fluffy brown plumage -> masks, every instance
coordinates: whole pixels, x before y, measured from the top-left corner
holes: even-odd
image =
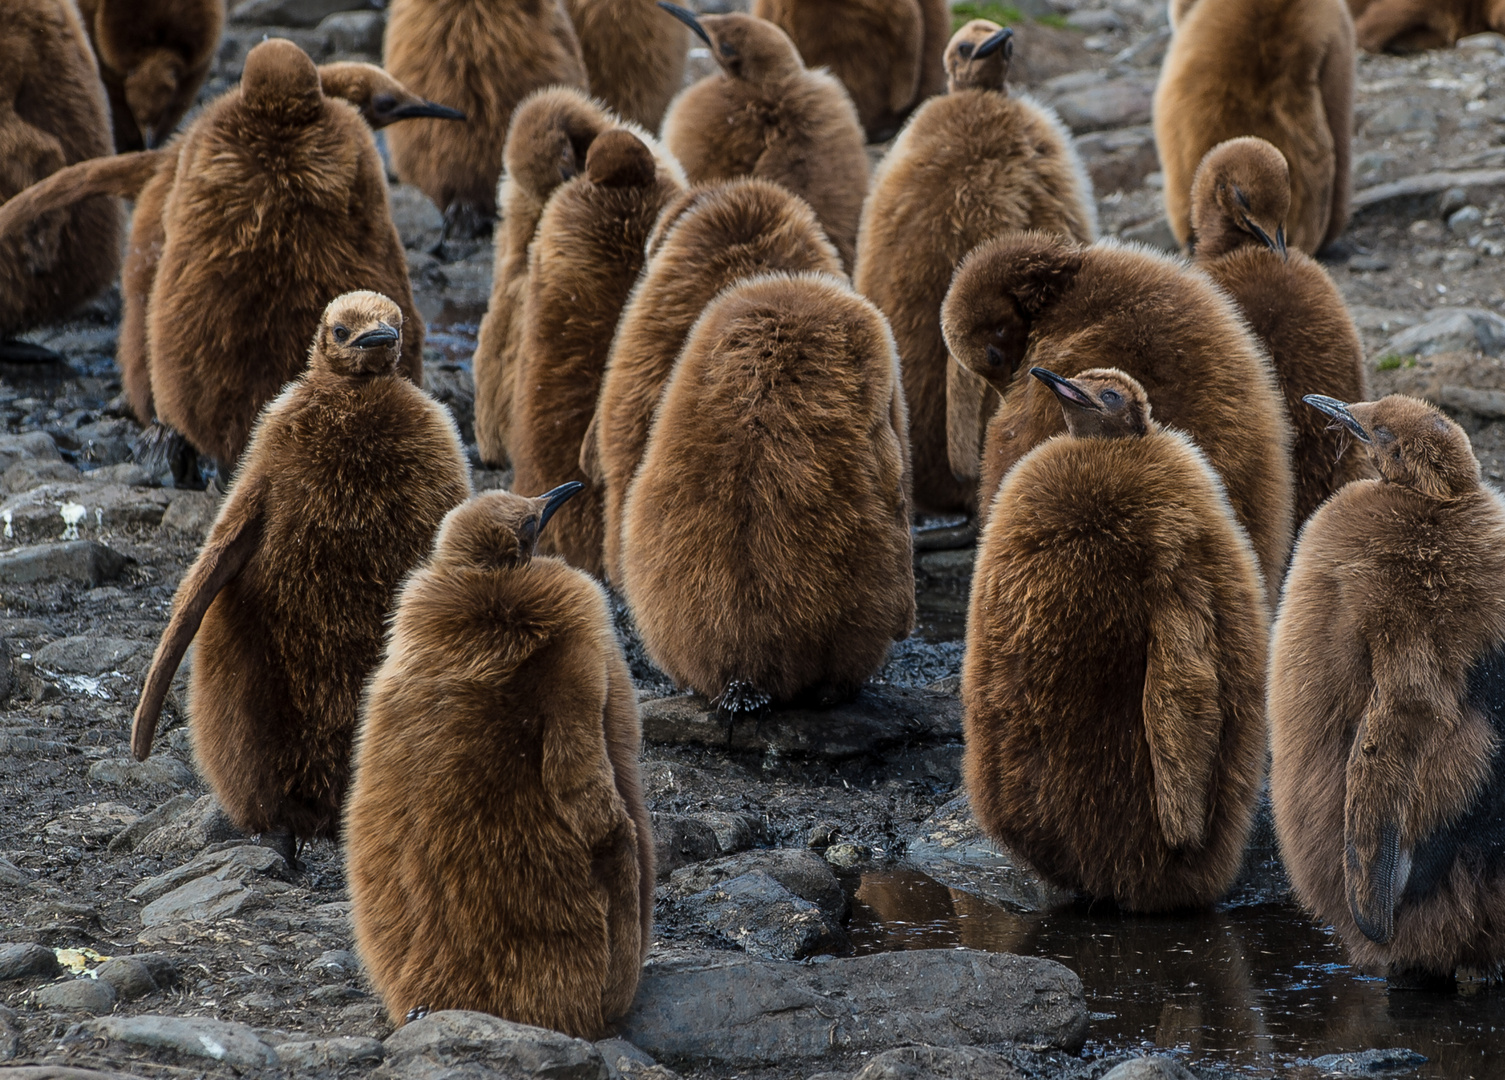
[[[1236,515],[1249,533],[1274,604],[1292,541],[1292,491],[1289,423],[1269,361],[1226,296],[1180,262],[1139,248],[1105,241],[1084,250],[1056,235],[1020,232],[983,244],[962,263],[943,307],[942,324],[952,357],[991,383],[1004,399],[989,424],[981,468],[978,509],[984,517],[1004,475],[1031,449],[1065,428],[1055,397],[1035,379],[1018,379],[1019,370],[1036,364],[1069,378],[1088,368],[1115,366],[1143,385],[1161,423],[1189,434],[1221,476]]]
[[[587,88],[587,78],[578,40],[560,0],[392,0],[384,41],[384,67],[417,94],[462,110],[468,119],[466,125],[416,124],[387,135],[394,168],[401,179],[422,189],[445,214],[447,226],[458,234],[480,231],[496,214],[496,190],[508,128],[514,109],[532,90],[556,84]]]
[[[753,277],[721,292],[696,323],[667,387],[638,473],[628,492],[624,519],[622,585],[652,660],[679,683],[720,701],[727,711],[808,696],[827,701],[848,697],[882,664],[891,642],[909,634],[915,610],[902,394],[893,339],[878,310],[830,274],[800,274]]]
[[[640,464],[663,388],[691,330],[705,307],[722,289],[744,278],[771,271],[840,273],[840,258],[806,203],[776,185],[746,178],[690,191],[664,212],[650,242],[650,257],[621,314],[591,426],[582,449],[581,468],[603,489],[604,566],[612,582],[622,581],[621,530],[626,492]]]
[[[1294,431],[1291,460],[1295,473],[1295,520],[1299,526],[1322,501],[1347,482],[1374,475],[1367,455],[1351,448],[1351,441],[1328,426],[1319,414],[1301,402],[1305,394],[1320,393],[1351,401],[1365,398],[1363,346],[1341,295],[1323,267],[1303,253],[1287,251],[1284,228],[1290,197],[1288,168],[1281,153],[1265,141],[1246,137],[1221,144],[1209,152],[1195,176],[1191,214],[1195,245],[1195,263],[1233,298],[1270,355]]]
[[[1212,903],[1229,887],[1240,867],[1264,768],[1267,615],[1258,564],[1213,469],[1187,436],[1154,423],[1142,387],[1119,370],[1091,369],[1068,381],[1044,372],[1040,389],[1056,397],[1068,431],[1031,451],[1006,478],[981,542],[968,622],[962,689],[966,742],[965,776],[970,802],[982,826],[1057,884],[1137,910],[1152,911]]]
[[[599,135],[589,146],[582,175],[561,186],[544,209],[531,250],[515,388],[512,452],[515,488],[538,491],[556,479],[580,480],[587,489],[560,512],[557,522],[542,542],[542,549],[593,575],[601,576],[604,529],[601,485],[580,470],[581,443],[592,418],[618,318],[644,262],[644,245],[661,209],[684,188],[676,165],[656,158],[652,148],[629,130],[622,127]]]
[[[1358,46],[1369,52],[1391,52],[1406,53],[1453,46],[1461,37],[1491,31],[1505,33],[1505,0],[1347,0],[1354,19]]]
[[[1505,710],[1505,506],[1496,490],[1483,486],[1466,434],[1437,410],[1415,399],[1395,396],[1350,407],[1327,397],[1311,399],[1355,437],[1365,440],[1381,478],[1348,484],[1314,514],[1301,535],[1273,639],[1269,693],[1273,756],[1271,794],[1286,869],[1303,904],[1338,930],[1357,964],[1382,971],[1422,970],[1450,975],[1456,964],[1496,971],[1505,957],[1505,773],[1501,759]]]
[[[578,38],[591,92],[622,118],[656,133],[670,101],[683,86],[685,63],[690,41],[688,30],[667,20],[654,0],[564,0]]]
[[[444,522],[433,557],[403,588],[383,663],[371,683],[356,755],[356,774],[347,816],[347,863],[357,947],[395,1025],[414,1008],[477,1010],[587,1038],[603,1036],[606,1023],[629,1008],[650,940],[654,879],[652,835],[637,773],[640,733],[635,693],[601,588],[555,558],[532,558],[534,543],[553,509],[579,487],[572,484],[531,500],[506,492],[487,493],[451,512]]]
[[[1354,66],[1354,29],[1343,0],[1197,0],[1182,5],[1154,98],[1154,129],[1165,181],[1164,192],[1167,217],[1177,239],[1185,245],[1189,239],[1191,186],[1196,169],[1212,146],[1233,138],[1252,135],[1272,143],[1291,166],[1291,207],[1287,230],[1291,245],[1311,254],[1338,237],[1347,224],[1351,189],[1350,160]]]
[[[880,166],[864,210],[854,284],[887,315],[899,346],[906,399],[910,410],[917,502],[923,509],[950,510],[975,506],[978,463],[986,421],[997,401],[982,382],[949,361],[940,323],[941,307],[959,261],[983,240],[1020,229],[1041,229],[1089,243],[1096,239],[1096,214],[1091,185],[1072,146],[1070,136],[1053,112],[1025,97],[1010,97],[1005,85],[1013,43],[1007,31],[986,20],[973,20],[956,33],[945,51],[951,90],[918,108]]]
[[[835,77],[824,71],[806,69],[790,37],[772,23],[740,13],[696,17],[682,7],[673,9],[706,43],[722,70],[686,88],[672,103],[663,121],[663,140],[694,184],[752,176],[775,182],[808,201],[835,244],[848,270],[852,267],[862,204],[867,190],[869,169],[863,132],[850,96]]]
[[[122,152],[153,148],[167,139],[192,104],[207,75],[219,47],[225,20],[225,0],[79,0],[79,7],[92,44],[112,112],[115,147]]]
[[[307,374],[290,385],[263,413],[233,487],[198,558],[180,583],[170,619],[144,683],[132,733],[132,750],[140,760],[148,756],[163,699],[189,642],[198,636],[188,704],[196,762],[231,817],[242,830],[321,838],[337,836],[363,684],[380,661],[384,624],[397,588],[428,553],[443,515],[470,495],[468,474],[456,427],[446,410],[398,374],[403,313],[389,298],[359,291],[333,300],[316,331]]]
[[[71,3],[66,0],[0,0],[0,204],[63,167],[112,152],[107,106],[86,34]],[[0,239],[0,340],[61,317],[108,286],[118,270],[122,214],[117,200],[101,195],[52,212]]]

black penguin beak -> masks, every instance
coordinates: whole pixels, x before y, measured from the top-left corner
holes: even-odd
[[[383,323],[376,328],[366,331],[354,339],[351,343],[353,347],[365,350],[393,345],[400,340],[400,332]]]
[[[545,493],[537,498],[544,500],[544,507],[540,514],[538,525],[538,530],[540,533],[552,515],[565,503],[584,488],[584,484],[577,481],[572,481],[561,485]]]
[[[1367,444],[1373,442],[1362,426],[1349,410],[1348,405],[1334,398],[1315,394],[1304,396],[1302,400],[1306,403],[1338,421],[1342,424],[1360,441]]]
[[[145,147],[149,152],[158,149],[162,140],[158,132],[153,129],[148,129],[142,133]]]
[[[1288,259],[1288,255],[1287,244],[1283,225],[1278,227],[1276,237],[1276,247],[1283,259]]]
[[[1101,411],[1101,407],[1093,398],[1071,381],[1040,367],[1031,367],[1030,373],[1049,387],[1063,402],[1079,408]]]
[[[1005,27],[996,32],[978,45],[972,55],[973,60],[982,60],[996,51],[1014,36],[1014,32],[1011,28]]]
[[[715,48],[712,41],[694,13],[678,5],[659,0],[658,6],[665,10],[687,26],[709,47]]]
[[[392,121],[416,118],[433,118],[464,121],[466,117],[462,111],[432,102],[425,101],[420,103],[400,106],[387,115]]]

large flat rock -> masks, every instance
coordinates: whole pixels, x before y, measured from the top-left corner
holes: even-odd
[[[178,1017],[155,1015],[125,1017],[113,1016],[85,1022],[70,1030],[64,1039],[64,1043],[102,1039],[143,1047],[166,1049],[187,1057],[206,1059],[222,1062],[241,1072],[271,1069],[278,1065],[277,1054],[246,1025],[204,1017]]]
[[[593,1044],[555,1031],[515,1023],[484,1013],[456,1009],[431,1013],[400,1028],[385,1040],[386,1063],[382,1073],[408,1077],[459,1076],[447,1070],[456,1065],[483,1066],[489,1071],[478,1075],[501,1075],[507,1077],[546,1077],[550,1080],[607,1080],[609,1073],[605,1060]]]

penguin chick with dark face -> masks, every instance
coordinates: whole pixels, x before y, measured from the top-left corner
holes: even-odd
[[[355,106],[372,129],[379,130],[402,120],[432,118],[464,121],[466,116],[461,111],[423,99],[390,74],[374,64],[344,61],[319,65],[318,69],[322,91],[328,97],[339,98]]]
[[[447,231],[456,236],[485,233],[496,213],[496,191],[508,129],[515,107],[537,88],[558,84],[586,89],[587,79],[578,41],[561,0],[527,3],[511,0],[393,0],[384,39],[383,66],[414,92],[464,111],[465,125],[423,124],[397,129],[387,136],[394,168],[399,178],[422,189],[444,213]]]
[[[1367,456],[1301,401],[1313,392],[1334,393],[1350,401],[1364,398],[1364,348],[1343,299],[1325,269],[1302,252],[1287,250],[1284,226],[1291,192],[1285,159],[1276,148],[1260,139],[1244,138],[1223,143],[1211,150],[1197,171],[1192,193],[1191,221],[1195,238],[1195,264],[1234,299],[1270,356],[1292,423],[1296,521],[1299,526],[1321,502],[1349,481],[1374,475]]]
[[[902,397],[893,339],[879,311],[835,276],[807,273],[746,278],[716,296],[692,330],[662,398],[642,462],[625,500],[621,583],[650,657],[678,683],[719,701],[725,712],[808,697],[832,703],[851,695],[883,663],[891,642],[908,636],[915,609]]]
[[[1451,48],[1462,37],[1492,31],[1505,34],[1505,0],[1349,0],[1348,6],[1354,18],[1357,44],[1367,52],[1411,53],[1430,49]]]
[[[1141,912],[1207,905],[1222,896],[1239,871],[1263,777],[1265,742],[1264,681],[1268,619],[1262,578],[1246,533],[1235,519],[1217,474],[1189,437],[1154,423],[1143,387],[1122,371],[1095,367],[1069,379],[1037,367],[1030,372],[1064,418],[1066,433],[1035,447],[1006,477],[981,540],[970,608],[962,680],[968,797],[981,825],[1055,884]]]
[[[772,271],[841,273],[840,258],[806,203],[774,184],[754,179],[742,179],[691,191],[664,212],[649,245],[650,257],[622,312],[612,345],[593,420],[582,447],[580,468],[603,487],[604,566],[612,582],[622,581],[621,532],[626,491],[640,463],[661,394],[690,331],[706,306],[724,288],[741,279]]]
[[[557,187],[582,173],[590,144],[600,133],[623,124],[599,102],[574,87],[554,86],[534,92],[518,106],[507,135],[504,172],[496,198],[501,212],[496,232],[492,288],[473,360],[476,441],[483,462],[498,468],[509,462],[517,356],[522,330],[521,308],[527,291],[528,252],[547,201]],[[655,145],[646,133],[637,132],[642,141]]]
[[[1013,46],[1012,30],[974,19],[956,33],[945,51],[950,91],[925,103],[915,113],[878,168],[863,214],[854,284],[886,314],[898,341],[911,426],[917,501],[924,510],[953,510],[974,507],[984,427],[997,402],[988,385],[949,361],[940,323],[940,310],[958,263],[982,241],[1014,230],[1039,229],[1089,244],[1096,239],[1097,223],[1092,186],[1072,146],[1070,134],[1051,110],[1026,97],[1011,97],[1005,85]]]
[[[690,37],[688,30],[668,23],[654,0],[564,0],[578,38],[591,92],[622,118],[651,132],[657,131],[671,99],[682,88]]]
[[[857,233],[869,172],[863,132],[850,97],[834,75],[806,68],[789,36],[772,23],[744,14],[698,16],[674,4],[660,3],[671,14],[687,24],[706,44],[722,70],[688,87],[676,97],[664,119],[662,133],[665,146],[681,162],[690,181],[698,184],[749,175],[774,182],[807,200],[835,244],[848,270],[853,266]]]
[[[145,680],[132,731],[132,751],[142,761],[149,755],[162,703],[189,641],[198,638],[188,704],[195,760],[233,821],[243,831],[306,838],[337,836],[363,684],[380,661],[385,620],[400,582],[427,556],[443,515],[470,495],[467,466],[450,413],[398,373],[404,317],[396,303],[378,294],[357,291],[333,300],[317,327],[308,370],[263,411],[237,477],[201,552],[179,586],[170,620]]]
[[[394,1025],[416,1007],[476,1010],[593,1039],[630,1006],[650,942],[654,882],[653,841],[638,774],[640,731],[635,693],[602,589],[582,573],[532,551],[551,513],[580,487],[573,482],[531,500],[506,492],[487,493],[454,510],[445,521],[432,558],[403,587],[384,659],[368,690],[346,823],[347,866],[357,947]]]
[[[86,35],[72,4],[62,0],[4,0],[0,5],[0,204],[68,165],[112,153],[106,102]],[[58,320],[108,286],[118,272],[122,215],[119,203],[102,194],[53,212],[0,236],[0,356],[4,356],[4,340],[39,325]]]
[[[986,516],[1003,476],[1030,450],[1065,428],[1057,398],[1035,379],[1018,380],[1017,372],[1038,364],[1069,378],[1086,369],[1113,365],[1142,384],[1162,423],[1189,434],[1221,476],[1237,518],[1249,532],[1273,606],[1292,542],[1292,491],[1289,423],[1269,361],[1229,300],[1204,277],[1172,259],[1135,246],[1103,241],[1085,250],[1056,235],[1018,232],[981,245],[961,263],[942,310],[942,325],[952,358],[989,382],[1004,399],[988,425],[978,497],[980,516]]]
[[[225,20],[225,0],[80,0],[79,6],[94,49],[113,117],[115,147],[121,152],[155,148],[166,140],[195,100],[219,48]]]
[[[545,209],[531,247],[515,388],[512,455],[515,487],[534,491],[560,476],[582,481],[587,489],[561,512],[542,549],[597,577],[601,576],[604,531],[602,486],[580,469],[581,444],[595,411],[598,394],[619,316],[644,262],[644,245],[662,208],[684,188],[676,166],[657,160],[651,147],[627,129],[604,132],[589,145],[583,174],[558,188]]]
[[[1463,429],[1424,402],[1399,396],[1353,405],[1315,394],[1306,400],[1364,446],[1381,478],[1349,483],[1315,512],[1300,536],[1273,639],[1269,694],[1273,749],[1271,791],[1277,836],[1292,883],[1304,906],[1337,929],[1357,965],[1382,972],[1422,971],[1449,976],[1458,965],[1496,971],[1505,957],[1498,927],[1505,923],[1505,503],[1498,492],[1481,484],[1478,467]]]
[[[1186,246],[1191,235],[1190,203],[1194,174],[1208,151],[1226,140],[1247,136],[1260,137],[1275,146],[1290,164],[1291,203],[1286,228],[1290,245],[1310,255],[1339,237],[1349,217],[1354,51],[1354,27],[1342,0],[1198,0],[1182,7],[1157,85],[1153,111],[1156,143],[1165,178],[1164,195],[1167,218],[1178,241]]]

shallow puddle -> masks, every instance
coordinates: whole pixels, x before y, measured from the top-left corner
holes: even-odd
[[[919,872],[900,870],[863,875],[855,893],[849,933],[857,954],[957,946],[1055,958],[1081,976],[1091,1017],[1088,1050],[1181,1052],[1188,1063],[1214,1065],[1259,1075],[1290,1070],[1317,1056],[1376,1048],[1409,1048],[1429,1058],[1420,1068],[1384,1074],[1457,1080],[1505,1076],[1505,990],[1449,993],[1399,989],[1347,966],[1341,942],[1287,904],[1266,904],[1171,917],[1148,917],[1076,908],[1058,912],[1019,914],[944,886]]]

